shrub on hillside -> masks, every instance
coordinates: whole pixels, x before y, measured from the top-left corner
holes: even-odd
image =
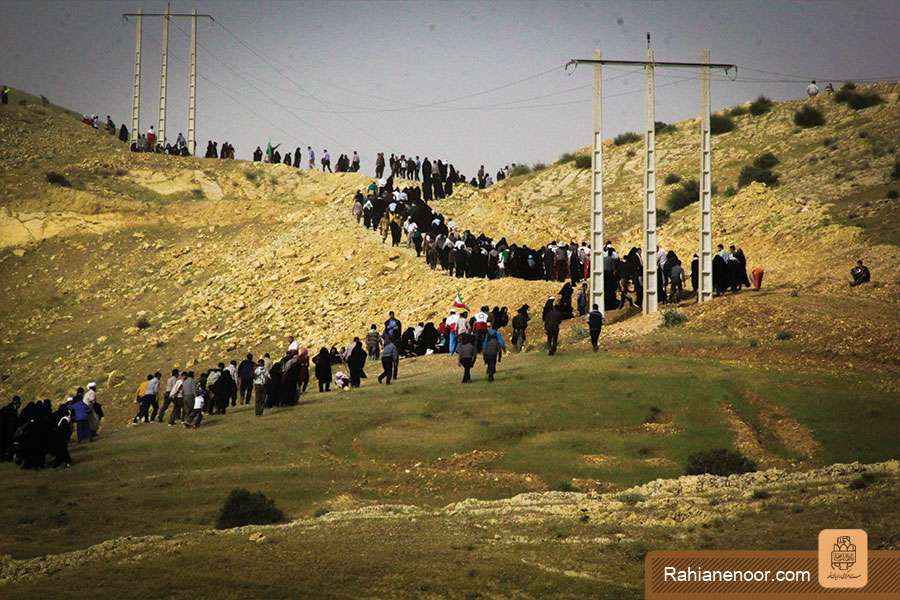
[[[725,188],[724,193],[723,191],[725,197],[731,197],[735,195],[736,195],[736,191],[734,187],[729,185]]]
[[[47,180],[50,184],[59,186],[64,187],[72,187],[71,183],[62,173],[51,171],[46,173]]]
[[[638,141],[642,139],[642,137],[639,133],[633,132],[625,132],[620,134],[614,138],[614,145],[619,146]]]
[[[253,170],[248,170],[244,172],[244,175],[247,180],[251,182],[255,182],[257,181],[259,176],[257,172]]]
[[[547,168],[546,164],[541,162],[537,162],[539,163],[534,163],[532,166],[532,172],[536,172],[541,171]]]
[[[280,522],[284,520],[285,516],[281,510],[276,507],[273,501],[260,492],[252,493],[244,488],[234,488],[226,499],[217,519],[216,528],[224,529],[254,524],[267,524]]]
[[[658,135],[673,132],[677,130],[677,128],[675,125],[666,123],[661,121],[655,121],[654,128],[655,134]]]
[[[519,176],[528,174],[531,172],[531,168],[524,164],[518,164],[513,167],[510,172],[510,176]]]
[[[892,189],[887,191],[886,196],[889,199],[897,199],[900,195],[897,190]]]
[[[729,115],[723,114],[713,114],[710,118],[710,134],[715,135],[729,132],[735,129],[735,125],[733,120]]]
[[[758,182],[763,183],[768,186],[776,185],[778,181],[778,174],[771,171],[770,169],[760,168],[754,165],[746,165],[741,171],[738,180],[738,188],[745,187],[753,182]]]
[[[576,155],[572,153],[567,152],[562,154],[558,160],[556,164],[563,164],[575,161]]]
[[[669,221],[670,215],[669,211],[665,208],[657,207],[656,214],[656,218],[657,226],[660,226]]]
[[[681,181],[681,176],[675,173],[670,173],[665,177],[664,182],[667,185],[672,185],[677,183]]]
[[[146,317],[141,317],[136,320],[135,325],[137,329],[141,330],[149,328],[152,325]]]
[[[592,159],[590,155],[579,155],[575,157],[574,163],[575,167],[579,169],[588,169],[592,168]]]
[[[878,93],[871,91],[867,91],[860,93],[852,93],[847,103],[849,107],[855,110],[859,110],[878,105],[884,101]]]
[[[772,101],[766,97],[761,95],[749,105],[749,111],[751,115],[758,116],[770,111],[773,105]]]
[[[824,117],[820,111],[813,107],[805,104],[802,108],[795,112],[793,120],[796,125],[800,127],[807,128],[815,127],[823,125],[825,121]]]
[[[692,179],[682,181],[680,186],[671,191],[667,199],[667,208],[672,212],[678,210],[698,201],[700,192],[697,180],[692,178]]]
[[[662,312],[662,321],[664,326],[668,328],[675,327],[688,321],[688,316],[674,309],[668,309]]]
[[[753,162],[753,166],[762,169],[770,169],[776,165],[780,162],[778,158],[771,152],[767,152],[756,157]]]
[[[740,116],[747,114],[749,110],[746,106],[742,105],[738,105],[730,109],[728,113],[731,117],[735,117]]]
[[[752,472],[756,470],[756,464],[738,452],[725,449],[717,449],[694,453],[688,457],[686,472],[689,475],[709,474],[723,476]]]

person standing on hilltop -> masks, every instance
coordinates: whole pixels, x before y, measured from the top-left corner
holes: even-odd
[[[812,98],[818,95],[820,90],[814,79],[806,88],[806,92],[809,98]]]
[[[118,136],[119,140],[125,143],[129,142],[129,132],[125,124],[123,122],[120,128]]]
[[[315,153],[311,146],[307,146],[308,162],[308,168],[313,171],[316,167],[315,162]]]
[[[350,169],[353,172],[358,172],[360,169],[360,159],[358,154],[356,150],[354,150]]]
[[[321,159],[322,169],[323,174],[327,170],[329,173],[333,172],[331,168],[330,154],[327,149],[324,149],[323,154]]]
[[[255,162],[259,162],[262,160],[263,154],[262,150],[258,145],[257,147],[253,154],[253,161]]]
[[[11,89],[4,84],[0,90],[0,102],[3,105],[7,105],[9,101],[9,96]]]
[[[302,158],[302,154],[299,146],[294,150],[293,161],[293,167],[299,169],[301,166]]]
[[[383,178],[384,171],[385,167],[385,162],[384,155],[382,152],[378,152],[376,159],[376,166],[375,175],[377,179]]]

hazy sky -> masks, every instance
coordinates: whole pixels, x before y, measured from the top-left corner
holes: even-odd
[[[710,47],[713,61],[739,64],[739,79],[857,79],[900,75],[900,4],[897,0],[812,2],[763,1],[569,2],[216,2],[179,0],[172,3],[173,12],[210,12],[223,27],[203,20],[200,24],[198,103],[198,152],[203,153],[207,139],[229,140],[244,158],[269,139],[286,147],[328,148],[333,157],[359,149],[365,171],[372,171],[376,150],[448,159],[469,175],[483,162],[492,171],[509,162],[549,161],[590,141],[591,72],[586,66],[569,75],[561,67],[571,57],[589,57],[596,46],[607,58],[644,59],[646,32],[651,32],[657,60],[697,61],[701,47]],[[52,101],[84,113],[98,113],[129,124],[135,23],[122,21],[121,12],[163,12],[165,1],[0,1],[0,82],[48,96]],[[607,68],[604,73],[604,137],[641,128],[643,117],[643,73]],[[168,124],[170,140],[186,128],[189,19],[178,19],[170,29]],[[657,70],[657,120],[672,121],[693,116],[699,108],[699,83],[691,71]],[[144,18],[141,130],[156,123],[160,72],[161,19]],[[806,82],[713,81],[713,108],[735,104],[764,93],[776,99],[801,95]]]

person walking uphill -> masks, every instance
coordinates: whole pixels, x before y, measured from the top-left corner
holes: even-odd
[[[528,312],[529,306],[526,304],[518,309],[517,314],[513,317],[512,322],[513,331],[512,342],[516,352],[520,352],[526,341],[526,331],[529,319]]]
[[[380,384],[386,379],[385,384],[389,386],[395,371],[395,363],[399,362],[399,353],[394,341],[395,338],[385,337],[384,346],[381,353],[381,359],[383,371],[377,378]]]
[[[471,380],[471,370],[474,365],[477,349],[472,334],[467,333],[460,335],[460,342],[456,349],[458,356],[458,364],[463,367],[464,371],[463,377],[461,383],[469,383]]]
[[[544,319],[544,324],[547,337],[547,343],[548,355],[554,355],[557,350],[559,331],[560,325],[563,319],[563,315],[558,306],[554,304],[545,312]]]
[[[489,323],[487,332],[486,332],[481,350],[486,365],[487,379],[490,383],[494,381],[498,359],[505,348],[505,342],[502,335],[498,330],[494,328],[493,324]]]
[[[381,337],[378,332],[376,324],[372,324],[370,329],[365,338],[369,360],[377,360],[380,355],[380,343]]]
[[[315,376],[318,382],[318,388],[319,392],[329,392],[332,377],[331,372],[331,359],[329,350],[323,346],[317,355],[312,359],[315,366]]]
[[[255,364],[253,359],[253,355],[248,353],[245,359],[237,366],[237,375],[239,382],[239,397],[241,404],[245,405],[250,403],[251,395],[254,384],[254,378]]]
[[[603,319],[603,315],[599,310],[598,304],[594,304],[592,310],[588,316],[588,323],[591,342],[594,352],[597,352],[599,348],[598,340],[602,329]]]

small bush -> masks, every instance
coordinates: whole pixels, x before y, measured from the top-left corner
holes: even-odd
[[[868,472],[864,472],[859,476],[850,481],[848,485],[849,489],[857,490],[866,488],[869,485],[875,482],[876,478],[874,474]]]
[[[738,452],[725,449],[714,449],[716,450],[703,451],[692,454],[688,458],[686,473],[690,475],[709,474],[723,476],[751,472],[756,470],[756,464]]]
[[[625,132],[620,134],[614,138],[614,145],[619,146],[642,140],[642,136],[638,133],[634,132]]]
[[[575,167],[579,169],[588,169],[592,168],[592,159],[590,155],[579,155],[575,157],[574,162]]]
[[[516,165],[511,169],[510,174],[511,177],[516,176],[528,175],[531,171],[531,169],[528,165],[520,164]]]
[[[682,179],[680,175],[674,173],[670,173],[665,177],[664,182],[667,185],[672,185],[678,183]]]
[[[681,186],[672,190],[669,194],[666,202],[668,210],[673,212],[699,201],[700,190],[699,189],[699,184],[696,179],[689,179],[681,182]]]
[[[825,121],[824,117],[821,112],[812,106],[807,105],[795,112],[793,120],[796,125],[803,128],[809,128],[824,125]]]
[[[773,105],[772,101],[766,97],[761,95],[749,105],[749,113],[754,116],[758,116],[766,113],[770,111]]]
[[[654,128],[655,134],[658,135],[673,132],[677,130],[677,126],[660,121],[655,121]]]
[[[753,166],[762,169],[770,169],[776,165],[780,162],[778,158],[771,152],[767,152],[756,157],[753,162]]]
[[[834,96],[834,101],[838,103],[844,103],[855,110],[859,110],[880,104],[884,101],[881,96],[876,92],[870,90],[859,92],[856,87],[852,82],[847,82]]]
[[[551,488],[555,491],[566,492],[570,492],[574,489],[570,481],[567,480],[563,480],[558,482]]]
[[[319,507],[314,511],[313,516],[316,518],[322,517],[332,511],[324,507]]]
[[[786,341],[791,339],[795,336],[791,331],[787,330],[781,330],[776,334],[775,339],[781,341]]]
[[[680,325],[688,321],[688,316],[674,309],[666,309],[662,314],[663,325],[670,328]]]
[[[742,170],[739,176],[738,183],[738,187],[744,187],[753,182],[759,182],[771,186],[776,185],[778,181],[778,174],[774,173],[770,170],[761,168],[751,165],[746,165]]]
[[[671,216],[669,211],[663,208],[658,207],[656,211],[656,217],[657,225],[660,226],[667,222]]]
[[[72,187],[71,183],[62,173],[51,171],[46,173],[47,180],[50,184],[59,186],[64,187]]]
[[[889,199],[897,199],[898,197],[898,191],[893,189],[887,191],[886,196]]]
[[[644,501],[645,497],[638,493],[626,493],[619,496],[618,500],[628,505],[632,506],[640,502]]]
[[[824,139],[823,140],[823,144],[825,147],[829,147],[833,145],[836,141],[836,138],[832,137],[828,137]]]
[[[724,193],[723,191],[725,197],[731,197],[735,195],[737,193],[734,187],[729,185],[725,188]]]
[[[198,188],[194,188],[193,190],[192,188],[191,194],[194,199],[204,199],[205,195],[202,189]]]
[[[735,129],[735,125],[733,120],[728,114],[713,114],[710,118],[710,134],[715,135],[729,132]]]
[[[247,180],[251,182],[255,182],[257,181],[259,176],[257,172],[253,170],[248,170],[244,172],[244,175]]]
[[[538,163],[534,163],[532,167],[532,172],[538,172],[546,169],[547,167],[545,163],[539,162]]]
[[[135,326],[140,330],[149,328],[152,324],[145,317],[141,317],[136,320]]]
[[[748,114],[749,110],[746,106],[739,105],[732,108],[728,111],[728,115],[732,117],[736,117],[741,116]]]
[[[891,177],[894,179],[900,179],[900,161],[896,161],[898,162],[895,162],[894,167],[891,173]]]
[[[286,517],[281,510],[276,507],[273,501],[260,492],[252,493],[244,488],[234,488],[226,499],[217,519],[216,528],[224,529],[254,524],[269,524],[283,521]]]
[[[626,154],[628,158],[634,157],[636,154],[635,150],[631,149],[629,149]]]
[[[757,339],[753,339],[749,340],[749,345],[751,348],[755,348],[758,347],[759,343]]]
[[[861,130],[863,131],[858,132],[858,137],[862,139],[864,139],[868,138],[869,133],[865,130]]]
[[[624,542],[620,543],[619,547],[623,555],[629,560],[633,562],[643,562],[649,550],[643,542],[637,541],[632,541],[630,542]]]
[[[771,494],[765,490],[757,489],[752,491],[752,498],[756,500],[762,500],[770,498]]]
[[[576,158],[576,154],[567,152],[562,154],[558,160],[556,164],[565,164],[569,162],[574,162]]]

